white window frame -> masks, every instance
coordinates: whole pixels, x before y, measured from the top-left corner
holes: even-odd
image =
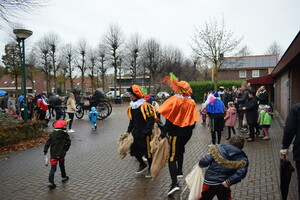
[[[245,70],[240,70],[239,73],[239,78],[246,78],[247,76],[247,71]],[[244,72],[244,75],[241,73]]]
[[[259,72],[261,71],[257,70],[252,70],[252,77],[259,77],[260,73]]]

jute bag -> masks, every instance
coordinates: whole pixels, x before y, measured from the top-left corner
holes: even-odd
[[[117,143],[118,147],[118,151],[121,159],[125,158],[125,156],[126,156],[129,151],[130,153],[130,148],[134,140],[134,139],[131,133],[123,133],[125,134],[121,134],[119,138]]]
[[[153,161],[152,159],[152,164],[150,170],[152,178],[153,181],[158,175],[160,171],[165,165],[169,157],[170,151],[170,147],[169,142],[167,137],[163,138],[164,139],[160,138],[159,128],[158,127],[156,123],[154,126],[154,136],[151,142],[150,143],[151,150]]]
[[[193,168],[191,172],[189,173],[185,179],[187,185],[181,194],[181,200],[183,194],[187,188],[187,186],[190,190],[189,196],[188,200],[198,200],[201,198],[202,194],[202,189],[204,178],[203,169],[201,168],[200,167],[198,163],[193,167]]]

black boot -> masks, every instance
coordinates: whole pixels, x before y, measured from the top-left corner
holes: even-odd
[[[228,137],[225,139],[228,140],[231,138],[231,127],[228,127]]]

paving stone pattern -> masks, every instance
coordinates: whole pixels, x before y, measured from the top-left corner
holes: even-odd
[[[65,183],[61,182],[59,166],[54,178],[58,188],[51,190],[47,189],[48,175],[50,167],[44,167],[43,145],[23,151],[2,155],[0,163],[0,199],[4,200],[9,199],[82,199],[135,200],[141,199],[146,200],[180,199],[180,193],[186,185],[183,178],[179,180],[181,191],[176,193],[172,196],[168,197],[167,192],[171,183],[167,165],[162,170],[156,180],[152,181],[145,178],[145,174],[139,175],[134,174],[138,167],[138,162],[132,157],[128,156],[121,160],[118,155],[116,143],[119,135],[127,130],[128,122],[126,115],[126,106],[113,107],[113,114],[103,121],[98,121],[98,131],[92,131],[87,116],[80,120],[76,119],[72,128],[77,132],[71,134],[72,145],[66,157],[66,170],[70,180]],[[236,185],[232,186],[232,191],[233,199],[242,200],[275,200],[280,199],[279,184],[279,156],[280,144],[282,137],[282,121],[275,119],[272,128],[270,129],[272,140],[266,141],[259,138],[254,142],[246,143],[244,149],[248,156],[250,161],[249,171],[245,179]],[[186,175],[199,160],[202,156],[206,154],[210,143],[210,134],[208,128],[202,124],[198,123],[194,131],[194,133],[186,148],[184,164],[184,175]],[[289,200],[297,200],[296,173],[294,173],[290,187]],[[223,131],[222,143],[226,143],[227,132]],[[188,190],[182,194],[183,199],[187,199],[188,194]],[[247,135],[237,131],[238,134]],[[51,126],[47,129],[52,130]],[[4,157],[10,157],[5,160]]]

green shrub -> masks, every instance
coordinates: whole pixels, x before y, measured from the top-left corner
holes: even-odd
[[[211,81],[205,81],[201,82],[189,82],[189,83],[192,88],[194,95],[196,103],[197,102],[201,102],[203,101],[203,97],[204,93],[206,93],[212,90],[214,90],[214,83]],[[229,88],[230,91],[233,85],[234,86],[240,87],[242,83],[246,83],[243,81],[234,81],[228,80],[230,81],[219,81],[218,83],[218,87],[222,86],[225,88]]]
[[[42,121],[30,121],[27,123],[23,123],[23,121],[13,120],[5,120],[5,126],[1,126],[3,125],[1,123],[0,132],[0,146],[7,146],[12,144],[16,144],[18,143],[26,140],[40,137],[44,132],[43,128],[44,128],[45,123]],[[11,122],[14,121],[16,122]]]

